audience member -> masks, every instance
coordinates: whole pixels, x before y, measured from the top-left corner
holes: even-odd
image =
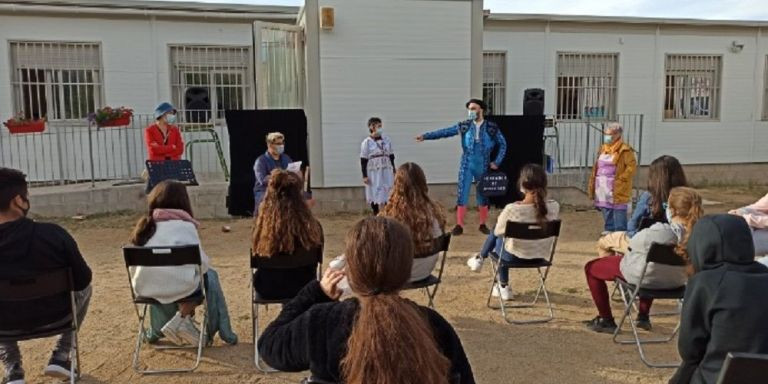
[[[752,237],[756,256],[763,256],[768,255],[768,194],[767,194],[752,205],[733,210],[728,213],[735,215],[742,216],[746,221],[749,226],[752,233]]]

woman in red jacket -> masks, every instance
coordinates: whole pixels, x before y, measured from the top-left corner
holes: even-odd
[[[145,140],[147,147],[149,161],[175,160],[180,160],[184,150],[184,145],[180,131],[174,124],[176,121],[176,110],[169,102],[163,102],[154,110],[155,123],[148,126],[145,130]]]

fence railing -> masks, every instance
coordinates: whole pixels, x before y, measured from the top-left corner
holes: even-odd
[[[25,134],[11,134],[4,127],[0,129],[0,166],[19,169],[25,172],[32,185],[59,185],[75,183],[102,181],[138,181],[145,167],[144,163],[147,158],[147,150],[144,141],[144,129],[154,121],[153,115],[139,114],[133,116],[130,125],[118,127],[98,127],[85,121],[79,122],[48,122],[45,132]],[[210,123],[179,123],[186,146],[183,158],[191,160],[196,173],[201,178],[228,180],[229,138],[224,119],[218,119]]]

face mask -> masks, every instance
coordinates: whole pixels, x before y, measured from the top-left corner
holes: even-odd
[[[670,207],[667,207],[665,211],[666,218],[668,223],[672,223],[672,216],[673,218],[672,209],[671,211]]]
[[[276,144],[275,149],[278,154],[283,154],[284,152],[284,145],[277,145]]]
[[[520,190],[521,194],[525,195],[528,192],[522,187],[520,187]]]
[[[174,114],[170,114],[166,116],[166,122],[169,124],[174,124],[176,121],[176,115]]]
[[[24,218],[25,217],[26,217],[31,207],[30,203],[27,197],[21,196],[20,196],[22,200],[26,203],[26,208],[23,208],[20,206],[17,207],[21,210],[22,210]]]
[[[473,121],[477,119],[478,116],[476,111],[470,110],[468,110],[468,119]]]
[[[382,129],[380,126],[378,129],[374,130],[373,135],[374,136],[378,137],[382,135]]]
[[[604,144],[611,144],[613,141],[613,136],[611,135],[605,135],[604,134],[603,139]]]

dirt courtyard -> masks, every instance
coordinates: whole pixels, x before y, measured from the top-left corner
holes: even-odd
[[[548,283],[555,310],[555,320],[546,324],[530,325],[509,325],[503,321],[499,312],[485,307],[491,279],[490,265],[485,265],[481,273],[470,273],[464,262],[479,248],[484,238],[471,224],[463,237],[457,237],[451,245],[443,282],[436,298],[436,309],[452,323],[461,338],[478,383],[556,383],[560,384],[617,383],[665,383],[674,371],[667,369],[649,369],[642,364],[634,347],[613,344],[610,335],[588,332],[580,322],[596,316],[583,275],[583,264],[596,256],[594,249],[603,222],[595,210],[578,210],[567,207],[562,215],[563,230]],[[126,241],[136,218],[132,214],[87,219],[83,221],[57,220],[73,234],[94,274],[91,306],[80,334],[83,383],[297,383],[307,373],[295,374],[281,373],[265,375],[255,369],[252,358],[248,254],[251,222],[247,220],[212,220],[203,222],[201,232],[202,243],[221,279],[234,329],[240,341],[236,346],[225,345],[217,336],[214,346],[205,350],[200,368],[194,373],[147,376],[136,375],[130,367],[137,325],[120,248]],[[706,213],[716,213],[752,202],[765,193],[764,189],[719,189],[701,190],[705,198],[716,203],[705,206]],[[325,262],[341,253],[345,232],[362,215],[321,216],[325,234]],[[47,382],[41,373],[53,345],[52,339],[21,342],[28,383]],[[154,364],[189,364],[194,354],[190,351],[155,351],[147,347],[142,355]],[[537,287],[534,273],[513,271],[509,277],[516,300]],[[668,361],[677,359],[676,341],[671,343],[647,348],[652,359]],[[654,318],[654,332],[671,331],[675,317]],[[423,305],[427,300],[419,291],[406,294]],[[674,308],[659,301],[654,310],[662,311]],[[274,318],[280,307],[270,307],[268,318]],[[221,231],[222,225],[231,225],[232,231],[226,234]],[[614,314],[619,315],[620,303],[614,303]],[[474,224],[474,215],[467,221]]]

